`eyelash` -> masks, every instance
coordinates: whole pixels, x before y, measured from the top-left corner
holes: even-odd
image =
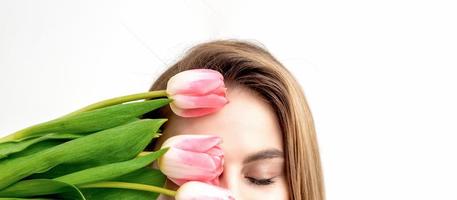
[[[273,178],[267,179],[256,179],[252,177],[244,177],[247,178],[250,183],[258,186],[262,186],[269,185],[274,183]]]

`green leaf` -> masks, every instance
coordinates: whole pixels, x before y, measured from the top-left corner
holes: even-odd
[[[16,153],[11,154],[6,158],[0,160],[0,166],[4,161],[8,160],[12,160],[21,157],[27,156],[44,150],[58,145],[68,141],[69,140],[44,140],[46,141],[39,142],[30,146],[26,149]]]
[[[53,194],[57,194],[65,199],[71,199],[84,200],[86,199],[79,189],[73,185],[66,183],[54,180],[46,179],[35,179],[31,180],[27,180],[19,182],[8,187],[0,191],[0,197],[12,197],[16,198],[23,197],[37,197],[45,195]]]
[[[169,148],[164,148],[152,153],[132,159],[132,160],[104,165],[87,169],[70,174],[53,179],[55,180],[75,185],[77,185],[99,181],[110,180],[139,169],[151,163],[158,158],[164,154]]]
[[[29,179],[52,179],[79,171],[97,166],[115,162],[120,162],[118,161],[108,160],[104,157],[99,159],[98,158],[97,162],[90,162],[78,163],[76,166],[74,163],[68,164],[60,164],[45,172],[39,173],[34,174],[26,178]],[[157,132],[157,136],[153,137],[157,137],[161,134]],[[136,119],[137,121],[140,119]]]
[[[83,135],[65,133],[61,134],[58,134],[52,133],[39,137],[31,138],[23,141],[17,142],[12,142],[0,143],[0,159],[6,157],[11,154],[19,152],[27,148],[32,145],[42,141],[49,140],[69,139],[73,139],[81,137]]]
[[[99,181],[110,180],[132,172],[139,169],[144,167],[152,162],[156,159],[164,154],[169,148],[165,148],[158,151],[142,156],[133,159],[128,161],[121,162],[109,164],[80,171],[57,178],[53,180],[71,185],[83,184]],[[5,190],[9,191],[21,191],[26,186],[36,182],[28,180],[24,180],[16,183],[12,185]],[[51,194],[61,192],[58,188],[54,190],[46,190],[46,193],[41,192],[40,194]],[[46,179],[31,179],[34,180],[48,180]],[[159,182],[155,184],[161,184],[160,180]],[[24,195],[24,193],[22,192],[19,194]],[[26,193],[31,195],[34,193]]]
[[[112,199],[135,200],[150,200],[157,199],[159,194],[157,193],[145,191],[128,189],[110,188],[84,188],[80,187],[81,191],[88,200],[95,199]],[[163,187],[165,183],[166,177],[163,173],[156,169],[146,167],[112,180],[117,181],[157,186],[158,187]]]
[[[65,117],[58,118],[54,120],[26,128],[4,138],[0,139],[0,143],[16,141],[20,141],[31,136],[41,136],[50,133],[72,133],[76,134],[83,133],[88,133],[102,130],[118,126],[126,123],[139,117],[144,114],[168,104],[172,100],[165,98],[138,102],[115,105],[107,107],[75,114]]]
[[[102,131],[76,139],[67,142],[36,153],[28,156],[11,159],[7,159],[0,163],[0,190],[9,185],[35,173],[45,172],[54,167],[60,164],[69,164],[75,166],[83,166],[85,167],[96,166],[104,164],[129,160],[133,158],[137,155],[150,143],[151,139],[158,136],[157,131],[167,119],[145,119]]]
[[[0,200],[54,200],[51,198],[4,198],[0,197]]]

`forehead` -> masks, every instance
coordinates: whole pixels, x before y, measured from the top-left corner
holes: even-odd
[[[228,88],[227,93],[227,97],[229,101],[222,109],[215,113],[206,116],[194,118],[184,118],[174,115],[170,116],[163,134],[159,139],[159,145],[167,138],[175,135],[186,134],[208,134],[221,136],[223,140],[221,146],[224,150],[227,156],[232,152],[249,154],[258,151],[270,148],[276,148],[283,151],[282,138],[282,134],[275,114],[269,103],[265,101],[250,90],[239,87]]]

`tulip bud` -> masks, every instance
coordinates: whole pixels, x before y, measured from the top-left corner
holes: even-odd
[[[167,84],[166,94],[174,101],[170,103],[170,107],[175,114],[182,117],[197,117],[206,115],[217,111],[223,107],[228,101],[225,96],[226,92],[223,76],[219,72],[209,69],[195,69],[191,70],[187,70],[179,73],[170,78]]]
[[[161,148],[170,147],[166,153],[158,159],[158,165],[160,170],[172,181],[177,185],[181,185],[189,181],[199,181],[215,185],[219,185],[219,177],[223,170],[224,157],[222,149],[219,146],[223,139],[218,136],[206,135],[178,135],[169,138],[164,142]]]
[[[175,198],[177,200],[235,200],[234,196],[232,195],[230,191],[219,187],[195,181],[191,181],[184,184],[178,189]]]

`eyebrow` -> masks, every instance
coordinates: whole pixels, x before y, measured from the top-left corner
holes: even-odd
[[[266,149],[250,155],[245,159],[243,160],[243,164],[245,164],[259,160],[277,158],[282,158],[284,157],[284,153],[281,151],[277,149],[273,148],[269,149]]]

